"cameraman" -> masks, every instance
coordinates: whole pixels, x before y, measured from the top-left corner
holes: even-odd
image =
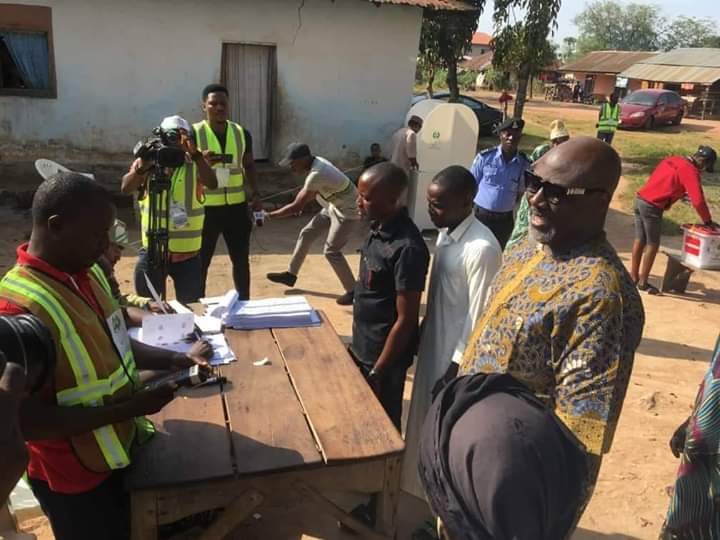
[[[20,427],[29,451],[27,475],[32,490],[50,521],[56,540],[125,540],[129,538],[130,511],[128,494],[124,491],[123,469],[129,466],[134,445],[152,435],[151,425],[142,416],[157,413],[174,398],[174,388],[168,385],[149,390],[142,388],[141,370],[173,371],[207,363],[204,358],[154,348],[129,340],[123,317],[102,271],[95,263],[109,245],[108,233],[115,219],[115,210],[110,193],[96,182],[75,173],[58,173],[39,186],[32,204],[33,227],[30,242],[17,248],[17,263],[0,282],[0,314],[11,315],[31,313],[40,319],[49,332],[56,354],[56,364],[48,381],[35,395],[25,396],[20,405]]]
[[[186,120],[178,116],[164,118],[160,126],[162,132],[179,134],[176,145],[186,151],[186,165],[182,167],[164,171],[171,179],[169,198],[170,202],[169,245],[170,258],[168,272],[174,283],[177,299],[182,303],[196,302],[202,295],[202,267],[200,254],[204,221],[205,217],[203,187],[213,189],[217,187],[217,179],[215,173],[192,139],[193,129]],[[148,183],[155,165],[139,157],[133,163],[128,173],[123,177],[121,190],[125,194],[131,194],[137,191],[141,215],[142,245],[135,270],[135,287],[137,294],[147,297],[151,296],[145,280],[145,272],[158,292],[162,294],[166,290],[163,276],[149,268],[148,253],[148,237],[150,205]]]

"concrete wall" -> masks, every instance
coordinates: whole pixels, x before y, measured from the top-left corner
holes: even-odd
[[[376,6],[363,0],[307,0],[299,15],[300,0],[216,0],[205,2],[182,0],[22,0],[24,4],[49,5],[52,9],[57,88],[57,99],[46,99],[0,96],[0,144],[58,150],[89,150],[95,153],[126,153],[166,115],[178,113],[193,121],[201,119],[200,92],[205,84],[220,80],[222,42],[235,42],[276,45],[277,49],[277,111],[273,142],[274,158],[292,140],[306,140],[318,154],[347,163],[367,153],[370,142],[382,142],[401,124],[410,105],[422,14],[422,9],[403,6]]]

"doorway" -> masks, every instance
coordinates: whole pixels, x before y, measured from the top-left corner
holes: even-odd
[[[276,80],[276,50],[273,46],[235,43],[222,43],[222,64],[221,81],[228,88],[230,95],[230,118],[240,124],[252,135],[254,159],[260,161],[270,159],[272,154],[272,130]]]

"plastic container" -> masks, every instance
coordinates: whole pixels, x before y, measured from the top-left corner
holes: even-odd
[[[708,226],[687,224],[682,226],[684,232],[682,254],[682,260],[690,266],[701,269],[720,269],[720,230]]]

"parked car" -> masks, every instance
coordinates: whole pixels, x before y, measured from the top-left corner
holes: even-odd
[[[625,97],[621,102],[620,123],[620,128],[636,128],[651,129],[656,126],[670,124],[679,125],[685,113],[686,103],[680,95],[673,91],[657,89],[649,89],[645,90],[638,90]]]
[[[494,134],[493,128],[503,122],[503,112],[474,98],[460,94],[459,102],[469,107],[475,114],[479,123],[479,135],[490,135]],[[444,101],[448,101],[450,96],[449,93],[435,93],[432,99]],[[426,94],[412,97],[412,105],[429,98]]]

